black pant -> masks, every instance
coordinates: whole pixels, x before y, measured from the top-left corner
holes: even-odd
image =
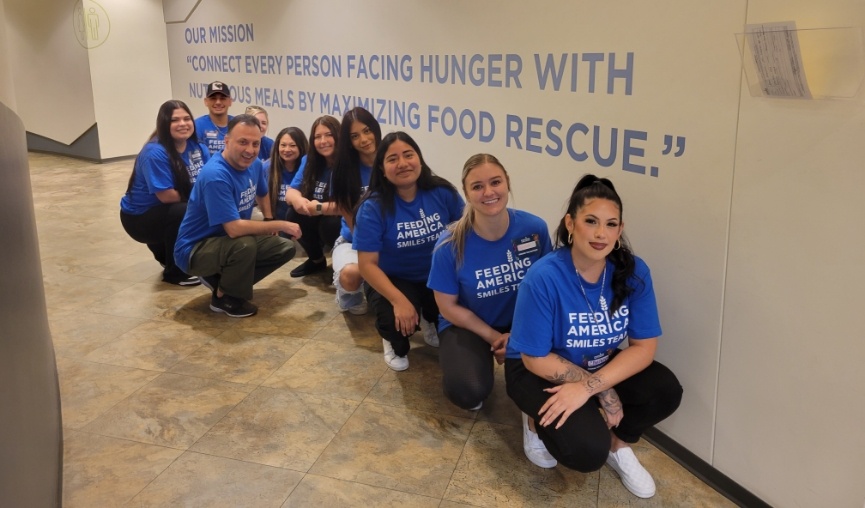
[[[555,422],[546,427],[540,426],[538,413],[545,402],[552,395],[542,391],[554,384],[531,373],[524,365],[521,359],[507,358],[505,364],[507,392],[521,410],[534,420],[536,430],[551,455],[564,466],[582,472],[596,471],[602,467],[607,459],[611,444],[610,432],[602,415],[597,397],[592,397],[579,409],[570,415],[561,428],[555,430]],[[628,443],[636,443],[644,431],[671,415],[679,407],[683,390],[676,376],[664,365],[653,361],[646,369],[621,382],[614,387],[622,403],[624,415],[618,427],[613,428],[612,432],[621,440]]]
[[[397,356],[405,357],[410,349],[409,339],[396,329],[393,307],[388,300],[367,284],[365,289],[368,302],[376,314],[376,327],[381,337],[390,342]],[[426,281],[416,282],[389,276],[390,280],[399,291],[403,293],[415,308],[416,312],[432,325],[437,326],[439,311],[433,295],[433,291],[426,286]]]
[[[485,400],[491,393],[494,383],[494,357],[490,344],[472,331],[455,326],[449,326],[440,333],[439,361],[443,376],[442,381],[444,394],[453,403],[462,409],[472,409]]]
[[[323,216],[325,215],[311,216],[303,215],[299,213],[292,207],[287,211],[286,220],[297,223],[301,229],[302,236],[297,240],[307,253],[309,259],[318,260],[324,258],[324,248],[328,249],[332,247],[337,237],[339,236],[341,227],[341,216]]]
[[[163,280],[175,282],[189,277],[174,262],[174,249],[179,228],[185,214],[187,206],[186,201],[177,203],[160,204],[139,215],[133,215],[120,211],[120,217],[121,223],[127,233],[135,241],[146,244],[153,254],[155,259],[164,266],[163,275]]]

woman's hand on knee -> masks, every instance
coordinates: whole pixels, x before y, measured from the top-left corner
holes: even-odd
[[[555,426],[556,430],[560,428],[571,414],[580,408],[587,402],[591,395],[582,383],[567,383],[550,388],[544,389],[544,391],[552,395],[541,408],[539,414],[541,417],[540,424],[545,427],[558,420]]]
[[[395,327],[403,336],[408,337],[414,333],[418,325],[419,319],[415,308],[408,299],[405,298],[393,304],[394,315],[395,319]]]
[[[492,343],[491,350],[497,363],[500,365],[504,364],[506,349],[510,333],[508,332],[500,335],[500,336],[496,341]]]

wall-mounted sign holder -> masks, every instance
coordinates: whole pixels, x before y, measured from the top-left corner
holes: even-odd
[[[747,25],[744,33],[735,34],[750,94],[754,97],[820,99],[854,98],[865,80],[865,49],[861,27],[798,29],[790,22]]]

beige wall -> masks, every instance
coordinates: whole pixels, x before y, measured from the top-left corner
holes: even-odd
[[[716,467],[776,506],[862,506],[864,499],[865,439],[861,430],[865,415],[865,372],[860,364],[865,354],[860,328],[853,318],[858,309],[865,280],[865,227],[865,201],[861,196],[865,183],[860,147],[865,136],[865,95],[862,90],[854,99],[802,101],[755,98],[744,92],[741,100],[725,296],[714,461]],[[796,20],[798,28],[865,27],[865,3],[841,0],[817,4],[804,0],[750,0],[748,22]]]

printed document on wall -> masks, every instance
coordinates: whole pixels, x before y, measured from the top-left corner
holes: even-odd
[[[771,97],[811,98],[811,96],[802,62],[797,30],[794,22],[780,22],[776,23],[750,24],[745,26],[746,38],[756,67],[761,89],[764,95]]]

